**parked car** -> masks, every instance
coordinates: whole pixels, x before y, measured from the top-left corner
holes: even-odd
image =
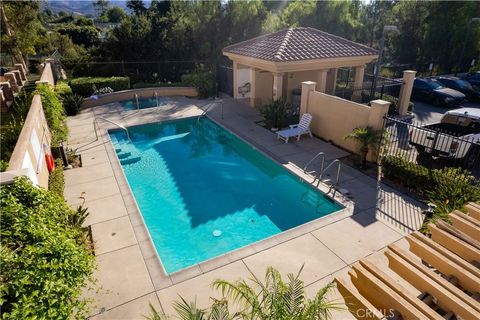
[[[441,83],[434,79],[420,78],[416,78],[413,85],[412,96],[413,100],[423,101],[429,103],[440,106],[454,107],[458,106],[463,103],[466,98],[464,94],[458,91],[444,87]]]
[[[435,79],[446,87],[456,90],[464,94],[469,101],[472,101],[480,99],[480,90],[474,88],[468,81],[461,79],[457,77],[449,76],[439,77]]]
[[[469,82],[472,86],[477,87],[477,89],[480,88],[480,72],[476,72],[476,73],[471,74],[466,77],[465,80]]]
[[[458,160],[468,169],[480,164],[480,109],[474,108],[460,108],[452,110],[446,112],[438,123],[428,124],[421,127],[412,126],[412,130],[410,132],[409,143],[416,148],[419,154],[419,158],[436,157],[446,159]]]

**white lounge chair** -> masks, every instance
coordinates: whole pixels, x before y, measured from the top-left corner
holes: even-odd
[[[312,137],[312,134],[310,130],[310,126],[312,119],[312,118],[311,114],[307,113],[306,113],[302,115],[302,116],[299,123],[294,125],[290,125],[289,129],[282,130],[277,132],[277,138],[285,141],[285,143],[288,143],[289,138],[293,137],[297,137],[297,141],[299,141],[301,136],[305,134],[311,135],[309,136]]]

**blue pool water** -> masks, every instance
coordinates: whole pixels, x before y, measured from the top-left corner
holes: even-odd
[[[157,105],[157,101],[154,96],[149,98],[139,98],[138,100],[139,104],[139,109],[144,109],[154,107],[158,106]],[[119,102],[122,107],[125,111],[134,110],[138,109],[137,108],[136,99],[131,99],[133,100],[127,100],[121,101]],[[162,97],[158,97],[158,105],[160,106],[166,104],[166,100]]]
[[[295,227],[338,210],[342,207],[240,139],[207,118],[190,118],[181,120],[130,127],[129,131],[132,141],[128,140],[124,131],[110,131],[111,140],[166,272],[171,273]]]

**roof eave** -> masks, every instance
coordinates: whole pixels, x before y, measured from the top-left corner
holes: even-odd
[[[302,60],[294,61],[277,62],[245,56],[223,51],[223,54],[233,61],[248,66],[277,73],[284,72],[292,72],[316,70],[344,67],[350,67],[363,66],[377,59],[379,55],[373,55],[346,57]]]

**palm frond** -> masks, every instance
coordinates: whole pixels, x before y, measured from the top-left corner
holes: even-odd
[[[149,320],[166,320],[167,318],[165,314],[160,312],[156,310],[154,306],[150,303],[149,302],[150,314],[151,315],[146,316],[142,316],[146,319]]]
[[[174,302],[173,306],[181,320],[203,320],[205,315],[205,311],[196,307],[196,300],[190,303],[187,302],[184,298],[180,296],[181,301],[179,303],[178,301]]]
[[[208,318],[210,320],[228,320],[232,319],[229,312],[228,307],[228,301],[225,299],[217,300],[219,299],[211,299],[214,301],[210,309],[210,312]]]
[[[303,309],[305,301],[305,297],[304,282],[299,279],[299,273],[294,278],[293,274],[288,274],[287,276],[289,280],[287,284],[287,289],[284,295],[282,296],[283,302],[285,305],[286,311],[289,316],[295,316],[301,313]]]

